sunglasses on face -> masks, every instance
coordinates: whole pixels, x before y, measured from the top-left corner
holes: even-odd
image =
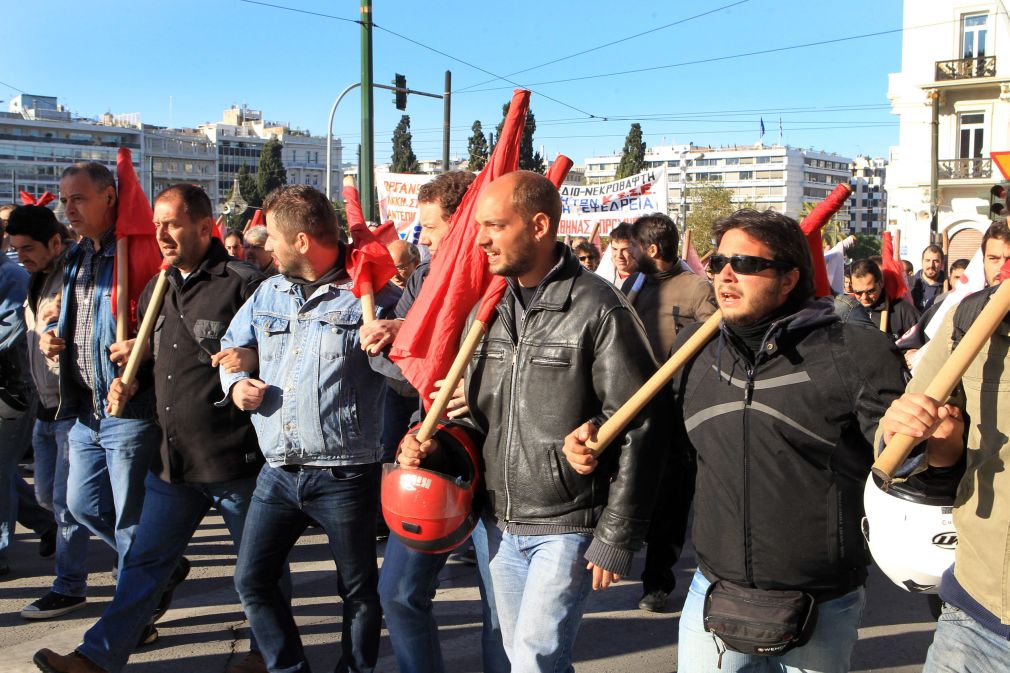
[[[854,290],[849,293],[855,297],[867,296],[867,297],[875,295],[878,293],[878,289],[872,287],[867,289],[858,291]]]
[[[752,275],[771,268],[784,272],[795,268],[795,265],[781,261],[746,255],[739,255],[727,256],[719,254],[713,254],[709,261],[709,272],[714,275],[720,273],[728,263],[735,274]]]
[[[592,258],[589,256],[578,256],[578,260],[581,261],[588,261]]]

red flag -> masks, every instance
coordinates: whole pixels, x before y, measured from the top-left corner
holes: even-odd
[[[471,184],[452,218],[449,230],[431,264],[431,270],[391,349],[390,357],[396,361],[410,383],[416,388],[427,405],[436,380],[443,378],[454,358],[467,316],[492,280],[486,255],[476,244],[477,232],[474,216],[479,194],[486,185],[495,179],[517,169],[520,143],[529,102],[529,91],[516,90],[494,150],[487,164]]]
[[[37,199],[27,192],[21,189],[20,193],[20,197],[23,205],[33,205],[43,207],[56,199],[55,195],[47,191],[45,192],[39,197]]]
[[[248,222],[243,231],[244,234],[254,227],[259,226],[265,226],[265,221],[262,209],[256,208],[252,217]]]
[[[213,225],[212,232],[212,237],[224,242],[222,233],[223,229],[223,215],[217,218]]]
[[[904,270],[901,262],[894,258],[892,237],[890,232],[885,231],[882,235],[882,262],[881,269],[883,277],[884,289],[888,300],[893,303],[909,295],[909,290],[906,283]]]
[[[118,202],[115,228],[117,242],[126,238],[128,254],[128,274],[127,287],[129,299],[129,329],[131,333],[135,331],[137,323],[137,300],[148,282],[161,268],[162,258],[156,237],[152,210],[135,174],[130,149],[119,148],[117,158],[117,185]],[[118,263],[113,278],[112,303],[113,315],[117,317],[117,289]]]
[[[806,236],[812,257],[816,297],[826,297],[832,294],[823,253],[823,243],[820,231],[834,213],[838,211],[853,192],[848,184],[839,183],[824,201],[820,202],[801,222],[801,228]]]
[[[357,298],[384,286],[396,273],[395,264],[386,246],[366,225],[362,212],[357,188],[351,185],[345,185],[342,191],[352,238],[347,269],[352,278],[352,291]]]

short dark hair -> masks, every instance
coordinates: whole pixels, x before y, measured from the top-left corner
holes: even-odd
[[[33,205],[23,205],[14,208],[10,214],[6,231],[11,236],[20,235],[27,236],[43,244],[47,244],[55,234],[62,239],[67,238],[67,232],[63,225],[59,223],[53,211],[45,207]]]
[[[633,238],[631,225],[627,223],[621,223],[612,229],[609,236],[610,240],[631,241]]]
[[[589,256],[594,261],[599,262],[601,259],[601,254],[596,246],[587,242],[577,244],[573,250],[576,254],[583,253]]]
[[[183,183],[169,186],[160,192],[155,199],[155,203],[166,198],[175,197],[182,201],[184,210],[192,221],[196,222],[205,218],[213,219],[213,209],[210,199],[204,190],[196,185]]]
[[[874,282],[883,283],[883,277],[881,269],[876,262],[869,258],[865,258],[855,261],[852,265],[850,276],[853,278],[857,278],[869,275],[873,276]]]
[[[984,256],[988,240],[995,239],[1001,240],[1005,243],[1010,243],[1010,228],[1006,221],[998,221],[991,224],[983,236],[980,248]]]
[[[268,194],[263,204],[264,214],[273,213],[273,222],[290,243],[298,233],[304,232],[321,244],[328,247],[336,247],[338,243],[338,226],[336,213],[332,204],[321,191],[306,185],[287,185],[275,189]]]
[[[941,247],[937,244],[931,243],[924,248],[920,259],[925,256],[927,252],[932,252],[939,255],[941,261],[943,261],[945,257],[944,253]]]
[[[237,237],[241,243],[245,240],[241,231],[237,229],[229,229],[225,232],[223,240],[227,241],[226,240],[231,237]]]
[[[657,245],[659,259],[668,262],[672,262],[678,258],[679,237],[676,226],[672,219],[666,215],[659,213],[655,213],[638,218],[631,226],[632,235],[640,247],[644,250],[650,245]]]
[[[449,216],[453,215],[458,208],[464,195],[475,178],[475,174],[468,171],[451,171],[439,175],[431,181],[424,184],[418,189],[417,196],[418,203],[437,203],[444,213]]]
[[[900,261],[903,267],[906,274],[907,275],[911,274],[914,270],[913,264],[908,260],[902,259]]]
[[[61,175],[61,179],[71,176],[82,174],[86,174],[96,190],[100,191],[110,187],[115,188],[115,178],[112,172],[103,164],[93,161],[86,162],[77,162],[66,168]]]
[[[962,258],[957,260],[956,260],[951,264],[950,269],[951,271],[959,269],[966,269],[970,263],[969,259]],[[1010,230],[1008,230],[1008,235],[1010,235]],[[1010,238],[1006,240],[1010,243]]]
[[[805,301],[814,296],[814,284],[811,253],[806,238],[797,222],[792,218],[772,210],[758,211],[750,209],[743,209],[714,222],[713,235],[717,248],[726,232],[736,229],[740,229],[763,244],[770,250],[774,260],[784,262],[793,266],[799,271],[799,280],[788,297],[795,301]]]
[[[517,211],[527,220],[531,220],[537,213],[545,213],[549,219],[549,231],[552,236],[556,236],[560,221],[562,210],[562,205],[560,193],[553,183],[542,174],[530,171],[521,170],[514,173],[515,183],[512,195],[512,202]]]

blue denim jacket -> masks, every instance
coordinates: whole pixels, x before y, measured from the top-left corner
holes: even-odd
[[[359,330],[362,314],[361,304],[350,290],[350,283],[323,285],[306,301],[302,287],[277,274],[263,282],[235,316],[221,342],[222,349],[238,346],[258,349],[260,379],[269,385],[261,405],[251,416],[264,457],[271,466],[290,465],[339,466],[378,462],[381,457],[380,431],[385,385],[383,376],[373,370],[369,357],[360,347]],[[378,317],[391,312],[399,295],[387,288],[375,295]],[[230,390],[239,380],[250,377],[248,373],[229,374],[221,369],[222,387],[227,397],[221,402],[230,404]]]
[[[116,342],[116,320],[112,312],[111,296],[115,263],[114,248],[101,254],[95,279],[96,287],[93,306],[87,309],[91,311],[94,321],[91,344],[77,346],[93,348],[93,359],[95,363],[95,388],[89,401],[80,386],[74,383],[71,368],[75,365],[71,362],[72,352],[70,345],[60,353],[59,362],[61,374],[59,387],[60,399],[57,418],[67,418],[90,412],[97,418],[106,417],[106,401],[110,384],[118,374],[116,367],[109,358],[109,347]],[[62,338],[75,323],[77,307],[74,300],[74,289],[84,255],[79,245],[75,245],[69,250],[63,273],[63,288],[59,322],[57,332]],[[142,386],[124,407],[120,417],[135,419],[153,419],[155,414],[153,387],[150,383],[150,363],[141,366],[144,371],[137,376]]]

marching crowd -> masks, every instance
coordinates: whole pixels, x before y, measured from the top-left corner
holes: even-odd
[[[436,436],[421,442],[409,429],[420,415],[420,399],[388,354],[427,277],[474,175],[450,171],[419,188],[421,241],[431,259],[401,240],[389,245],[397,275],[374,295],[376,320],[364,323],[362,303],[351,290],[349,251],[327,196],[308,186],[283,186],[265,198],[265,225],[216,239],[210,199],[195,185],[175,185],[157,194],[152,214],[168,282],[159,309],[154,278],[136,303],[139,317],[156,310],[153,334],[145,342],[117,337],[113,313],[117,185],[103,164],[81,162],[63,171],[59,197],[73,232],[66,231],[48,207],[29,205],[0,209],[6,237],[21,264],[0,255],[0,489],[0,575],[11,573],[7,551],[16,521],[40,534],[40,553],[55,556],[53,588],[21,612],[26,619],[56,618],[86,604],[88,539],[93,534],[118,554],[116,593],[78,647],[65,656],[44,648],[33,659],[42,672],[121,672],[133,651],[158,639],[156,624],[191,569],[184,549],[212,506],[223,516],[236,550],[235,585],[252,632],[251,650],[231,673],[310,671],[292,611],[287,555],[310,525],[324,532],[337,567],[335,585],[343,606],[338,671],[374,671],[383,619],[400,671],[445,671],[432,609],[440,572],[452,550],[420,548],[394,524],[378,569],[376,535],[385,473],[444,469],[461,444],[475,446],[473,532],[483,616],[483,671],[571,671],[576,638],[589,596],[630,574],[633,555],[646,545],[641,610],[666,611],[691,512],[698,565],[679,622],[677,671],[847,671],[863,610],[869,553],[862,530],[863,496],[874,455],[898,432],[921,441],[897,475],[902,484],[953,497],[958,556],[938,586],[943,607],[925,671],[1010,671],[1010,477],[1002,465],[1010,458],[1010,324],[1004,322],[972,363],[951,400],[933,400],[922,393],[995,290],[1010,252],[1010,228],[995,222],[981,241],[987,287],[947,313],[927,347],[923,327],[943,301],[947,269],[941,247],[929,246],[910,282],[911,302],[887,297],[880,258],[854,261],[835,298],[815,298],[814,266],[806,236],[792,218],[770,211],[741,210],[716,222],[706,279],[680,262],[678,230],[667,216],[654,213],[612,230],[608,278],[597,273],[601,253],[592,241],[559,242],[560,195],[544,175],[516,170],[486,185],[476,205],[477,243],[507,285]],[[676,352],[715,320],[714,333],[602,453],[593,449],[596,432]],[[16,472],[29,440],[35,453],[35,493]],[[136,350],[142,363],[136,380],[125,383],[120,369]]]

